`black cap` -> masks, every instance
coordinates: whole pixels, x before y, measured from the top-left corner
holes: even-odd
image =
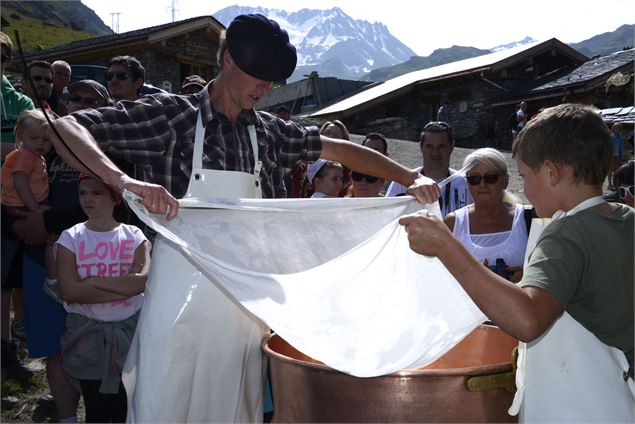
[[[265,81],[279,81],[287,79],[294,71],[297,61],[296,49],[290,42],[287,32],[279,27],[278,23],[259,14],[238,15],[230,24],[226,33],[227,48],[233,59],[242,71],[255,78]]]
[[[91,90],[96,94],[103,99],[106,104],[110,103],[111,99],[107,90],[103,85],[96,81],[87,79],[86,80],[82,80],[71,83],[67,87],[68,92],[72,92],[80,88],[87,88]]]

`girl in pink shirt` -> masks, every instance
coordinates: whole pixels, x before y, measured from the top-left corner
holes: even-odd
[[[80,204],[88,220],[64,231],[56,242],[56,252],[60,293],[67,311],[66,330],[62,338],[63,367],[68,374],[79,380],[86,409],[86,422],[125,422],[127,410],[127,397],[121,378],[121,371],[134,334],[150,264],[150,244],[139,228],[117,222],[113,216],[114,207],[121,201],[120,196],[102,182],[81,173],[78,179]]]

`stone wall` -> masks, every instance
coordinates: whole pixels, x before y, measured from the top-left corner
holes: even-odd
[[[500,119],[501,112],[493,110],[491,105],[496,96],[500,95],[499,90],[478,78],[471,77],[460,80],[452,79],[445,84],[441,83],[416,90],[393,101],[388,102],[345,121],[351,131],[360,134],[365,134],[369,132],[380,132],[391,138],[416,141],[426,123],[436,119],[436,113],[442,101],[447,99],[450,119],[457,145],[465,147],[502,146],[501,128],[504,124]]]

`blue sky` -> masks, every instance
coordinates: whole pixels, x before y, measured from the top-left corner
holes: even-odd
[[[506,0],[444,0],[440,1],[418,0],[297,0],[293,1],[281,0],[253,1],[249,0],[81,0],[111,27],[112,19],[111,13],[119,13],[119,33],[164,23],[171,22],[171,4],[176,4],[177,20],[204,15],[210,15],[223,8],[232,5],[255,6],[264,5],[292,12],[305,8],[324,9],[339,7],[352,18],[384,23],[392,34],[418,54],[424,56],[429,55],[435,49],[455,45],[470,46],[484,49],[511,42],[518,41],[528,36],[540,41],[554,37],[566,43],[578,42],[604,32],[612,31],[621,25],[634,23],[635,0],[605,0],[601,1],[579,0],[532,0],[525,2]],[[513,4],[520,6],[514,11]]]

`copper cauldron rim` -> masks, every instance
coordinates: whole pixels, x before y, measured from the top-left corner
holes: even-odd
[[[415,377],[424,375],[431,376],[467,376],[501,372],[505,369],[512,370],[511,363],[502,363],[500,364],[492,364],[458,368],[428,369],[405,369],[389,374],[381,375],[382,378],[402,378]],[[273,350],[269,347],[268,343],[273,337],[278,337],[287,343],[282,337],[275,333],[271,333],[264,338],[260,346],[267,357],[274,357],[278,360],[292,364],[296,366],[318,370],[327,373],[341,373],[341,372],[322,363],[319,364],[297,359],[284,355]],[[487,326],[491,328],[496,326]]]

